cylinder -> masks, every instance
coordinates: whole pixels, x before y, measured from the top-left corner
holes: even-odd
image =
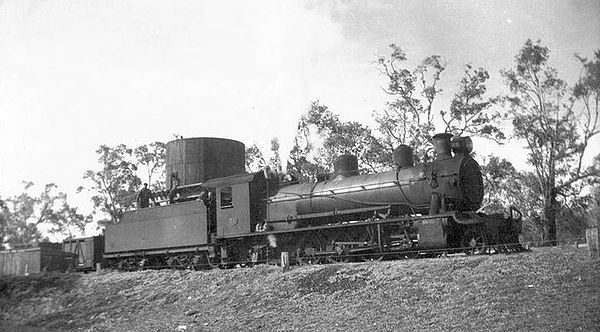
[[[167,143],[166,148],[166,173],[167,185],[172,175],[175,175],[179,180],[179,185],[185,185],[203,182],[210,179],[244,173],[245,171],[245,148],[243,143],[233,140],[226,139],[201,137],[202,138],[188,138],[175,140]]]
[[[400,145],[395,149],[393,154],[394,164],[400,169],[414,166],[413,157],[413,152],[412,148],[406,145]]]
[[[354,176],[359,174],[357,157],[353,155],[341,155],[334,161],[334,173],[336,177],[340,175],[344,177],[350,176]]]

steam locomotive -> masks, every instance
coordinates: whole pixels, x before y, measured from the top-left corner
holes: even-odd
[[[434,161],[414,166],[411,147],[401,146],[394,151],[394,170],[375,174],[359,174],[357,157],[342,154],[334,163],[334,175],[309,183],[299,183],[295,178],[266,169],[255,173],[244,173],[244,145],[237,141],[214,138],[187,138],[169,142],[166,147],[166,167],[170,188],[157,194],[159,202],[156,206],[125,212],[119,223],[106,225],[103,256],[104,264],[115,268],[128,269],[144,267],[174,267],[179,268],[224,267],[277,261],[282,252],[288,252],[291,262],[300,264],[333,261],[368,260],[463,252],[468,254],[492,252],[510,252],[520,250],[518,236],[521,230],[521,213],[511,208],[506,215],[488,215],[477,212],[483,201],[483,179],[479,165],[471,156],[473,145],[470,138],[443,133],[434,136],[432,140],[436,156]]]

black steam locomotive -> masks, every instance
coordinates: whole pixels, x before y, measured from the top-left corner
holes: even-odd
[[[521,250],[517,239],[521,229],[521,214],[512,208],[507,216],[476,213],[483,201],[483,181],[479,164],[471,157],[472,141],[467,137],[454,137],[450,134],[439,134],[432,137],[437,158],[432,162],[414,166],[411,148],[401,145],[394,153],[394,171],[360,175],[356,156],[342,155],[335,162],[333,176],[309,183],[300,183],[290,176],[266,170],[249,174],[244,172],[244,145],[236,141],[212,138],[179,139],[168,143],[166,168],[171,188],[159,194],[161,205],[126,212],[119,223],[106,225],[103,262],[112,267],[126,269],[145,267],[222,267],[276,261],[282,252],[288,252],[291,261],[299,264],[329,261],[365,260],[463,252],[467,253],[508,252]]]

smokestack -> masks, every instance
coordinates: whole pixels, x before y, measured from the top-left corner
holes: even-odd
[[[452,157],[451,152],[451,143],[450,139],[453,135],[449,133],[439,133],[433,136],[433,142],[437,156],[436,155],[436,160],[443,160],[448,159]]]

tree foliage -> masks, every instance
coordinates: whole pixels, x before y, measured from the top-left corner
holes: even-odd
[[[251,173],[256,172],[261,169],[265,167],[267,163],[259,147],[255,143],[251,146],[245,149],[245,159],[246,171]]]
[[[340,120],[339,116],[330,111],[327,106],[323,105],[317,101],[312,103],[308,112],[300,117],[293,147],[290,153],[287,171],[303,181],[314,180],[316,175],[331,173],[334,161],[341,154],[351,154],[357,156],[360,168],[367,172],[375,171],[387,163],[383,147],[380,143],[372,134],[369,128],[357,122],[345,122]]]
[[[86,170],[83,177],[90,183],[88,187],[79,187],[79,191],[86,190],[93,193],[92,199],[94,206],[94,213],[106,216],[113,222],[118,222],[125,211],[134,207],[136,202],[136,196],[143,182],[138,174],[143,169],[147,172],[144,176],[153,190],[164,189],[165,158],[166,148],[165,144],[161,142],[154,142],[146,145],[139,146],[133,149],[122,144],[112,147],[101,145],[97,150],[99,170]],[[162,175],[157,179],[156,174]]]
[[[132,150],[125,145],[121,144],[114,148],[102,144],[96,152],[99,156],[98,162],[101,169],[97,170],[87,170],[84,174],[84,178],[92,185],[86,189],[96,194],[92,196],[95,213],[101,212],[109,216],[111,221],[117,223],[120,219],[124,210],[134,207],[136,192],[142,182],[135,174],[137,168],[131,160]],[[79,187],[80,192],[85,188]]]
[[[323,174],[328,172],[329,168],[321,153],[320,154],[322,143],[316,140],[322,141],[322,137],[328,128],[332,127],[339,121],[335,115],[329,111],[327,106],[322,105],[317,101],[311,104],[309,111],[300,118],[297,128],[296,136],[294,138],[294,144],[290,152],[287,168],[287,172],[292,174],[301,181],[307,181],[314,180],[317,174]]]
[[[101,212],[109,216],[111,221],[115,223],[119,221],[123,213],[123,211],[134,206],[137,188],[139,188],[141,181],[135,174],[136,166],[126,158],[131,155],[132,151],[122,144],[114,148],[103,145],[95,152],[100,155],[98,161],[101,169],[96,171],[88,170],[84,173],[84,179],[87,179],[92,185],[87,189],[95,193],[92,199],[96,213]]]
[[[4,248],[4,244],[8,236],[9,227],[11,221],[10,216],[10,212],[7,205],[5,201],[0,197],[0,250]]]
[[[380,112],[375,112],[375,119],[384,138],[383,142],[386,146],[388,151],[392,151],[401,143],[412,147],[415,154],[415,161],[427,161],[429,157],[427,151],[430,146],[429,142],[435,131],[433,105],[436,96],[442,91],[438,86],[440,76],[445,69],[445,64],[440,56],[434,55],[423,59],[420,64],[411,70],[407,68],[407,55],[398,45],[390,44],[392,51],[389,58],[382,57],[378,59],[379,70],[387,79],[387,87],[383,89],[386,93],[395,97],[393,101],[387,103],[387,108]]]
[[[46,240],[44,233],[71,235],[76,232],[82,234],[87,223],[91,222],[91,217],[78,213],[77,208],[70,206],[67,202],[67,195],[59,191],[57,186],[52,183],[45,185],[43,191],[38,195],[32,195],[30,191],[34,184],[30,182],[24,182],[23,192],[18,195],[0,201],[0,242],[12,246]]]
[[[523,213],[523,233],[525,240],[529,241],[540,242],[543,235],[543,230],[540,216],[538,212],[541,205],[537,198],[538,194],[535,186],[530,186],[535,180],[531,173],[518,171],[509,160],[492,155],[484,161],[482,168],[482,172],[484,179],[484,200],[481,210],[487,213],[502,214],[506,214],[509,207],[515,207]]]
[[[596,227],[600,227],[600,187],[594,187],[590,195],[591,197],[591,201],[589,211],[586,220],[586,224],[588,228]]]
[[[165,187],[165,175],[166,151],[166,145],[161,142],[154,142],[149,144],[136,147],[133,151],[133,156],[134,154],[137,170],[141,166],[147,171],[147,183],[152,185],[152,188],[157,189]],[[152,180],[156,174],[160,177],[154,181]]]
[[[271,156],[269,159],[269,164],[271,168],[278,171],[278,172],[282,172],[282,164],[280,154],[280,144],[278,138],[275,137],[271,139],[271,144],[270,148],[271,152]]]
[[[280,154],[280,146],[278,138],[275,137],[270,140],[270,149],[271,155],[268,161],[267,160],[260,149],[255,142],[251,147],[247,147],[245,151],[245,159],[246,171],[251,173],[256,172],[268,166],[272,171],[282,172],[282,164]]]
[[[465,73],[459,84],[458,92],[454,96],[447,111],[434,112],[434,101],[443,92],[439,87],[439,82],[446,65],[441,56],[435,55],[424,58],[414,69],[409,69],[406,54],[399,46],[392,44],[390,57],[382,57],[378,59],[379,70],[387,79],[386,93],[395,98],[387,104],[385,109],[374,114],[383,142],[390,154],[401,143],[413,148],[415,162],[426,162],[430,160],[431,138],[436,132],[435,124],[442,121],[445,125],[445,131],[457,135],[467,134],[492,139],[501,143],[505,138],[499,125],[503,117],[498,111],[492,111],[493,106],[497,104],[498,98],[486,98],[487,87],[486,83],[489,78],[488,72],[484,68],[473,69],[471,65],[466,65]]]
[[[484,178],[484,198],[482,206],[487,213],[501,213],[505,211],[507,206],[518,206],[521,199],[521,193],[523,190],[523,182],[518,179],[522,176],[515,168],[510,161],[491,155],[484,162],[482,166],[482,174]]]
[[[529,39],[515,58],[515,67],[502,73],[512,94],[506,98],[512,107],[514,136],[524,140],[529,151],[528,162],[534,166],[537,189],[540,195],[538,199],[544,202],[542,217],[545,229],[544,241],[556,241],[556,220],[559,203],[556,195],[567,196],[574,190],[582,187],[575,184],[584,182],[588,183],[597,179],[599,172],[597,165],[584,167],[583,158],[591,138],[599,133],[598,116],[599,73],[597,67],[600,62],[600,52],[596,52],[596,58],[592,61],[580,59],[583,65],[582,76],[574,89],[570,89],[564,80],[559,78],[557,71],[548,64],[550,50],[539,42],[535,43]],[[576,112],[579,105],[584,105],[584,112]]]
[[[449,113],[442,111],[440,113],[443,121],[446,125],[445,132],[451,133],[458,136],[466,135],[484,137],[502,143],[506,137],[499,127],[499,121],[506,117],[501,114],[497,111],[492,111],[492,107],[498,103],[499,97],[487,98],[485,96],[487,89],[486,83],[489,78],[488,71],[482,68],[473,69],[471,65],[466,65],[464,75],[459,84],[459,91],[455,94],[450,106]]]

